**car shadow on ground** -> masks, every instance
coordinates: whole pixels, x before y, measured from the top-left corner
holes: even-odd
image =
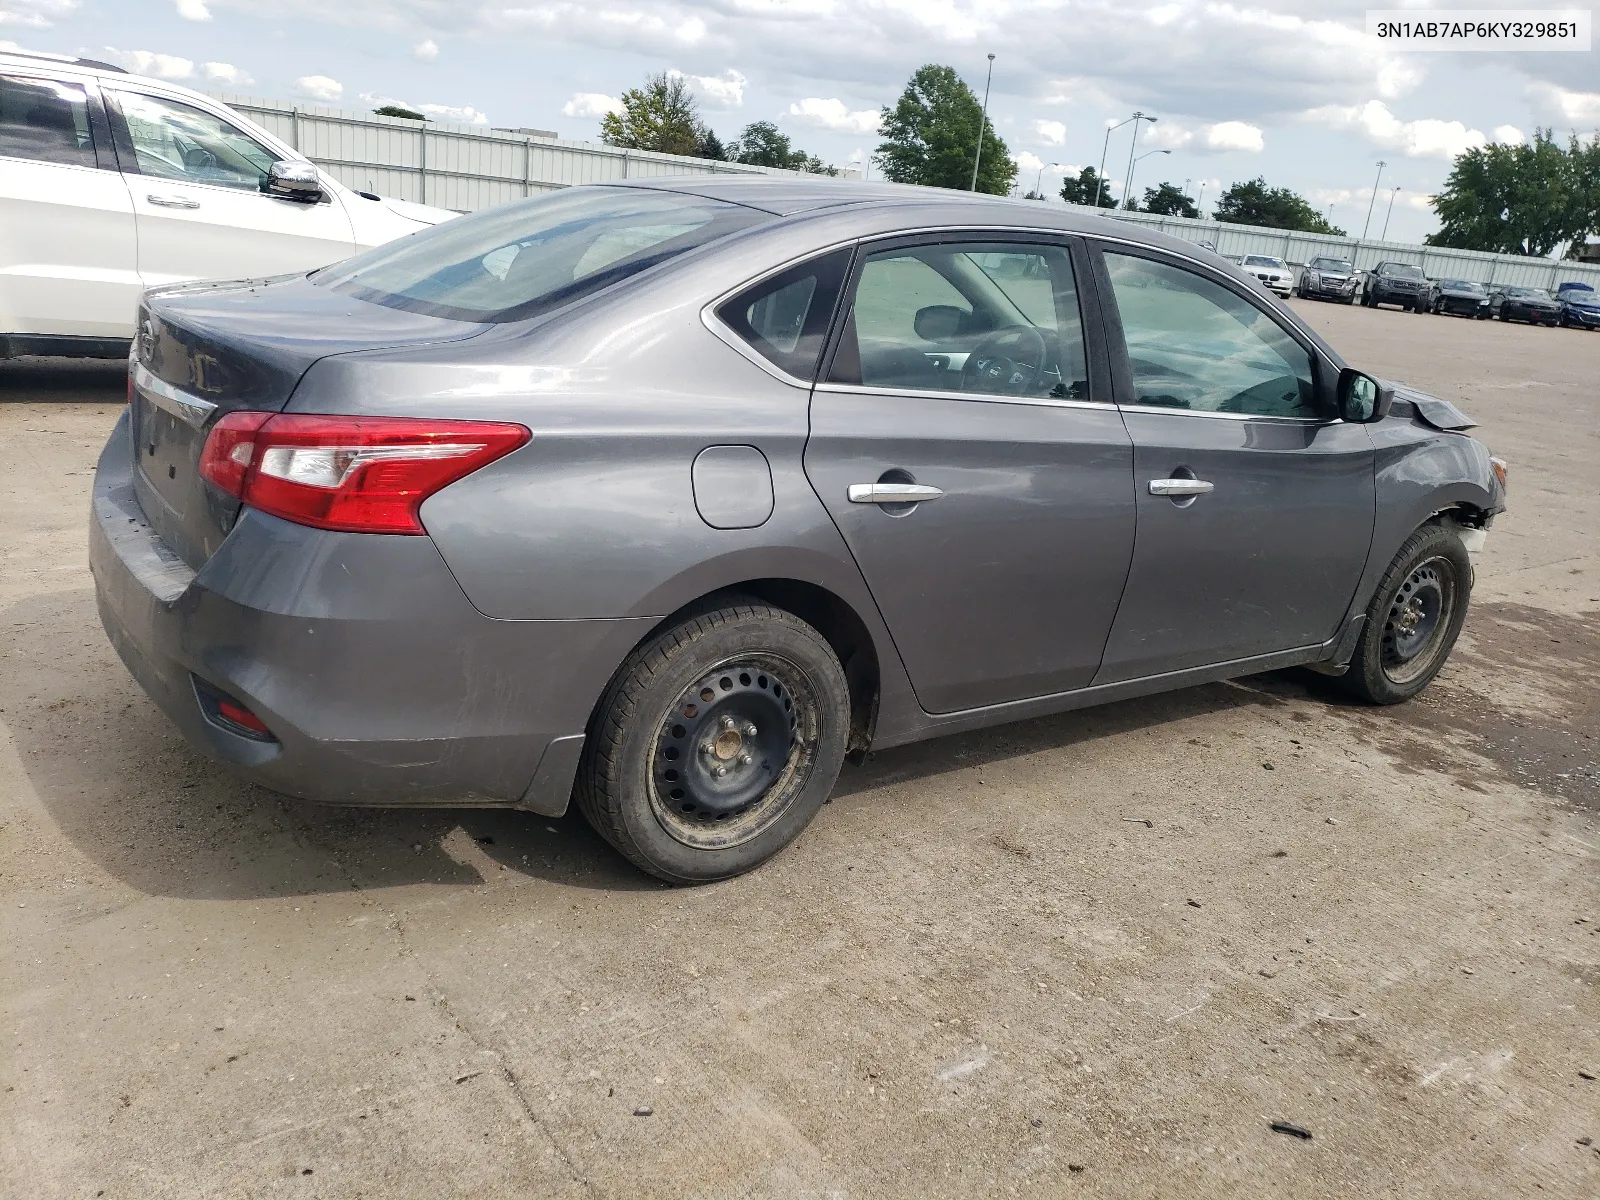
[[[126,359],[74,359],[31,357],[0,361],[0,401],[99,403],[120,403],[125,399],[128,370]]]
[[[558,820],[509,810],[343,809],[296,801],[244,782],[188,746],[127,674],[99,627],[91,590],[83,589],[31,596],[0,614],[0,717],[11,730],[23,772],[44,811],[79,852],[117,879],[145,894],[197,899],[231,899],[302,895],[414,885],[476,887],[501,868],[561,886],[623,891],[664,886],[637,871],[600,839],[574,810]],[[835,802],[863,802],[877,788],[1233,708],[1285,704],[1278,692],[1305,692],[1298,679],[1250,680],[1243,684],[1215,684],[877,752],[862,766],[847,766],[834,795]]]

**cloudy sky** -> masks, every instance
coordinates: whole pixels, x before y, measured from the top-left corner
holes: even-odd
[[[1139,163],[1134,190],[1164,180],[1206,187],[1206,208],[1226,183],[1259,175],[1302,192],[1354,233],[1363,227],[1378,159],[1387,161],[1372,233],[1379,233],[1392,186],[1399,185],[1389,236],[1414,240],[1435,227],[1426,197],[1443,182],[1453,153],[1488,140],[1519,139],[1539,125],[1590,136],[1600,127],[1600,57],[1595,53],[1393,53],[1364,35],[1364,7],[1340,0],[1277,0],[1269,6],[1212,0],[493,0],[0,0],[0,42],[102,58],[207,90],[306,100],[359,111],[393,99],[447,120],[554,129],[566,138],[596,139],[600,114],[649,71],[677,70],[689,78],[714,129],[729,139],[751,120],[774,119],[802,147],[843,166],[872,153],[878,109],[894,101],[911,72],[926,61],[952,64],[981,92],[986,53],[996,54],[990,114],[1032,183],[1043,166],[1046,191],[1055,192],[1061,165],[1099,165],[1106,125],[1139,109],[1160,119],[1142,130],[1138,153],[1168,149]],[[1130,150],[1128,126],[1111,134],[1109,174],[1120,182]]]

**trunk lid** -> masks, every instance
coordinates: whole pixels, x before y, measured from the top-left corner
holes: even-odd
[[[324,357],[353,351],[460,340],[482,333],[486,326],[401,311],[336,293],[299,277],[212,284],[187,284],[147,293],[140,306],[130,369],[130,395],[135,491],[147,520],[172,550],[197,570],[222,542],[237,516],[240,502],[200,478],[197,464],[210,428],[220,417],[237,410],[282,411],[307,368]]]

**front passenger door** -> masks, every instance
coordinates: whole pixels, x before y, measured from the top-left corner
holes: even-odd
[[[1109,297],[1108,330],[1113,346],[1119,401],[1133,442],[1138,521],[1133,564],[1096,683],[1111,683],[1322,644],[1337,635],[1366,562],[1375,516],[1374,449],[1366,426],[1345,424],[1332,417],[1330,367],[1244,291],[1156,251],[1106,246],[1101,267]]]
[[[860,252],[842,328],[826,377],[813,392],[804,470],[852,552],[894,639],[922,708],[943,713],[1070,690],[1086,685],[1096,671],[1126,575],[1134,536],[1130,443],[1108,391],[1100,344],[1085,340],[1074,254],[1064,242],[1001,241],[948,238],[868,246]],[[923,489],[907,501],[894,488]]]

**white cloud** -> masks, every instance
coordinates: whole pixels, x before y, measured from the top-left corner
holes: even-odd
[[[1040,140],[1049,145],[1059,146],[1065,144],[1066,128],[1064,122],[1048,120],[1035,120],[1033,123],[1034,129]]]
[[[420,62],[429,63],[436,61],[440,53],[438,45],[433,39],[426,39],[413,47],[412,54],[415,59]]]
[[[177,56],[143,50],[122,50],[108,46],[103,48],[102,54],[105,59],[135,74],[171,80],[190,79],[194,73],[194,63],[190,60]]]
[[[1223,153],[1232,151],[1261,152],[1264,148],[1264,135],[1261,128],[1245,122],[1236,120],[1216,123],[1191,128],[1177,121],[1162,121],[1149,127],[1142,140],[1157,147],[1194,153]]]
[[[712,107],[725,109],[742,107],[746,76],[737,70],[729,68],[720,76],[682,75],[691,92]]]
[[[1507,124],[1498,126],[1493,130],[1493,141],[1499,143],[1507,145],[1516,145],[1527,141],[1526,136],[1522,130],[1515,126]]]
[[[1600,118],[1600,93],[1570,91],[1548,82],[1539,82],[1528,85],[1527,94],[1542,110],[1558,114],[1568,121],[1592,121]]]
[[[27,28],[42,29],[52,27],[55,21],[69,16],[78,8],[79,0],[6,0],[4,7],[0,7],[0,25],[13,25]],[[13,43],[12,49],[21,49]]]
[[[797,101],[789,106],[788,115],[802,123],[828,129],[836,132],[858,134],[875,132],[879,127],[880,113],[876,110],[864,110],[852,111],[838,98],[818,98],[812,97]]]
[[[1394,115],[1382,101],[1372,100],[1360,105],[1348,106],[1329,105],[1310,110],[1304,114],[1310,120],[1333,128],[1359,131],[1375,144],[1385,149],[1397,151],[1409,157],[1451,159],[1468,149],[1482,147],[1490,140],[1480,130],[1467,128],[1462,122],[1428,118],[1404,122]]]
[[[576,93],[562,106],[562,113],[568,117],[594,119],[609,113],[620,113],[624,111],[624,107],[619,99],[609,95],[597,93]]]
[[[178,17],[185,20],[200,22],[210,21],[212,17],[208,7],[207,0],[175,0],[175,6]]]
[[[1022,174],[1039,171],[1046,165],[1041,159],[1027,150],[1015,152],[1011,156]]]
[[[295,79],[295,88],[302,94],[321,101],[328,102],[337,101],[343,94],[343,83],[324,75],[311,75]]]
[[[253,77],[243,70],[231,64],[219,62],[207,62],[202,64],[202,72],[207,80],[227,86],[245,86],[254,83]]]
[[[471,106],[451,106],[435,104],[419,104],[414,109],[429,116],[448,121],[471,124],[488,124],[488,118],[485,114]]]

